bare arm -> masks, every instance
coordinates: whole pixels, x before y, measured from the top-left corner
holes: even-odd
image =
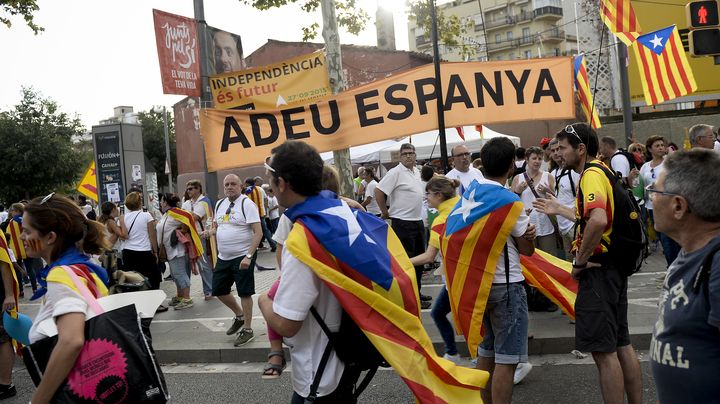
[[[13,268],[5,262],[0,262],[0,268],[2,279],[5,295],[5,299],[2,305],[2,310],[7,311],[12,310],[15,306],[15,301],[13,289],[13,284],[15,281],[12,274]]]
[[[266,294],[261,294],[258,299],[258,305],[268,326],[270,327],[283,337],[292,337],[299,331],[302,326],[303,322],[299,321],[290,320],[275,313],[272,308],[273,302]]]
[[[367,207],[368,204],[372,201],[372,197],[371,196],[367,196],[361,203],[361,204],[363,207]]]
[[[568,207],[559,203],[557,199],[553,195],[548,195],[548,198],[539,198],[535,200],[532,204],[535,209],[542,213],[549,215],[558,215],[573,221],[576,219],[576,214],[575,207]]]
[[[157,234],[156,227],[156,220],[152,220],[147,224],[148,228],[148,234],[150,239],[152,252],[157,254],[158,250]]]
[[[410,260],[413,266],[417,266],[426,264],[434,262],[434,260],[438,252],[438,250],[436,247],[428,245],[427,250],[423,253],[414,257],[410,258]]]
[[[583,264],[587,262],[595,249],[601,242],[602,235],[607,225],[607,219],[606,212],[601,209],[597,208],[591,210],[583,232],[581,246],[579,250],[576,254],[576,262],[579,264]]]
[[[58,340],[50,356],[47,366],[40,383],[32,398],[31,402],[35,404],[49,403],[59,387],[63,382],[73,367],[84,343],[85,313],[69,313],[56,318],[56,323],[58,331]]]
[[[389,218],[389,213],[387,207],[386,198],[386,194],[378,187],[376,187],[374,191],[375,195],[375,198],[380,209],[382,213],[382,218],[385,219]]]
[[[257,223],[252,223],[251,226],[253,232],[253,236],[251,244],[249,249],[247,255],[251,255],[255,253],[259,245],[263,235],[261,225],[258,221]],[[251,259],[244,256],[240,264],[240,269],[246,269],[250,266]]]

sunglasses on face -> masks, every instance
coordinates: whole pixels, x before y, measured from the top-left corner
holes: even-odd
[[[400,155],[403,157],[411,157],[415,155],[417,153],[413,152],[402,152]]]
[[[231,212],[231,211],[235,204],[233,203],[235,202],[231,202],[225,213],[225,215],[229,215]]]
[[[455,157],[466,158],[470,156],[471,154],[468,152],[464,152],[466,153],[460,153],[456,155],[452,156]]]

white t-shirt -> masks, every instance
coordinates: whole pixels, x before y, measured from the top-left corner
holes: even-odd
[[[171,238],[173,233],[181,226],[180,222],[166,214],[164,214],[162,218],[158,221],[156,226],[158,247],[159,246],[164,243],[168,260],[171,260],[177,257],[181,257],[186,255],[184,244],[178,242],[174,248],[171,244]]]
[[[371,213],[375,215],[379,215],[382,213],[376,200],[374,193],[378,183],[374,180],[373,180],[365,186],[365,198],[371,197],[371,200],[366,207],[367,212]]]
[[[422,213],[423,209],[422,204],[424,193],[423,183],[421,179],[420,172],[415,166],[409,169],[399,163],[397,166],[388,171],[376,187],[386,194],[388,198],[389,210],[389,216],[392,218],[410,221],[417,221],[422,219]]]
[[[124,221],[125,225],[128,230],[128,238],[122,243],[122,248],[135,251],[151,251],[152,249],[148,231],[148,223],[152,222],[155,219],[147,212],[143,212],[141,209],[136,211],[130,211],[124,215]]]
[[[226,198],[219,203],[215,220],[217,224],[217,233],[216,233],[218,252],[218,258],[227,261],[247,254],[252,242],[253,233],[251,224],[260,222],[257,206],[248,198],[244,195],[240,195],[234,202],[232,208],[230,200]],[[230,207],[230,213],[225,213]]]
[[[31,343],[35,342],[48,337],[37,328],[43,321],[52,318],[56,318],[63,315],[71,313],[84,313],[87,317],[90,309],[84,299],[72,289],[66,285],[55,282],[47,282],[47,292],[43,297],[41,306],[34,320],[31,328],[29,332],[29,339]],[[52,269],[55,270],[64,270],[62,269]]]
[[[540,212],[532,208],[532,203],[536,198],[529,186],[522,191],[521,198],[526,209],[532,209],[529,215],[530,221],[531,223],[535,224],[537,236],[543,236],[552,234],[554,232],[554,228],[548,215]],[[551,177],[550,173],[542,171],[540,181],[535,186],[536,191],[540,184],[549,189],[549,180]],[[519,185],[525,183],[525,175],[521,174],[516,177]],[[538,194],[542,194],[539,191]]]
[[[613,172],[620,172],[622,177],[625,178],[629,177],[630,171],[630,164],[627,158],[622,154],[618,150],[612,157],[610,161],[610,165]]]
[[[205,222],[207,214],[204,204],[199,202],[199,197],[195,200],[190,199],[183,202],[182,209],[192,213],[200,218],[200,220],[195,220],[196,229],[199,233],[203,231]]]
[[[641,168],[639,174],[643,181],[644,186],[646,187],[649,185],[654,184],[657,179],[660,175],[664,169],[664,164],[662,163],[655,167],[651,167],[651,162],[646,162]],[[652,200],[649,198],[645,198],[645,205],[646,209],[653,210]]]
[[[8,212],[6,211],[2,211],[4,212],[0,212],[0,223],[2,223],[6,221],[8,217]]]
[[[564,206],[575,209],[577,189],[581,175],[573,170],[568,170],[559,179],[558,177],[563,171],[563,169],[559,168],[552,171],[551,174],[556,180],[556,190],[558,202]],[[573,228],[575,222],[566,218],[561,215],[557,215],[558,227],[561,233],[565,234]],[[573,186],[576,190],[573,192]]]
[[[515,225],[513,227],[507,241],[509,256],[509,279],[510,283],[519,282],[525,279],[522,273],[522,269],[520,265],[520,259],[518,250],[512,237],[520,237],[525,233],[530,222],[528,217],[523,210],[522,210]],[[504,249],[500,254],[496,267],[493,284],[506,284]],[[499,183],[484,179],[478,182],[482,184],[487,184],[502,187]]]
[[[446,177],[450,179],[457,179],[461,182],[461,186],[457,188],[457,194],[462,195],[469,187],[473,180],[478,180],[478,182],[484,178],[480,170],[479,170],[474,167],[470,166],[468,172],[462,172],[454,168],[446,174]]]
[[[716,152],[720,152],[720,141],[716,140],[714,143],[714,149]]]
[[[272,197],[268,197],[268,201],[269,217],[272,221],[272,219],[276,219],[280,217],[279,210],[279,205],[276,197],[274,196]],[[275,208],[277,209],[272,209]]]
[[[288,249],[283,249],[282,260],[283,273],[273,301],[273,311],[286,319],[303,322],[299,331],[292,337],[284,338],[284,343],[290,347],[291,362],[292,370],[291,374],[294,391],[305,398],[309,395],[311,385],[328,341],[327,337],[310,312],[310,307],[314,306],[332,332],[339,330],[341,318],[341,306],[332,293],[310,268],[293,256]],[[335,391],[344,370],[344,365],[337,357],[334,349],[330,355],[318,388],[318,396],[325,396]]]
[[[275,232],[272,237],[274,241],[283,246],[286,240],[289,234],[292,229],[293,225],[292,221],[284,214],[280,216],[277,228]]]

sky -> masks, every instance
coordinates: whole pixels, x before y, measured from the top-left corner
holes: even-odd
[[[111,117],[115,106],[133,106],[135,112],[148,110],[156,106],[163,105],[169,108],[185,96],[163,94],[153,24],[152,8],[188,17],[193,17],[193,0],[38,0],[40,9],[35,15],[35,22],[46,30],[35,36],[21,18],[12,18],[13,26],[9,29],[0,24],[0,111],[10,109],[20,101],[22,87],[30,87],[59,104],[62,111],[71,114],[77,113],[88,130],[101,120]],[[236,0],[206,0],[205,5],[205,19],[210,26],[241,35],[245,54],[248,55],[271,39],[286,41],[302,41],[301,27],[317,22],[322,26],[320,10],[312,14],[305,13],[298,5],[292,4],[279,9],[259,11]],[[374,18],[378,0],[358,0],[359,4],[372,16],[365,31],[358,36],[341,31],[341,44],[376,45]],[[398,50],[408,50],[407,17],[404,11],[404,0],[382,0],[382,5],[394,12],[396,44]],[[314,42],[323,42],[320,33]]]

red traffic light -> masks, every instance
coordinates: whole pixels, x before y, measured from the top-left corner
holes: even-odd
[[[688,21],[689,28],[702,28],[720,25],[718,0],[713,0],[711,1],[695,1],[690,3],[686,6]]]

